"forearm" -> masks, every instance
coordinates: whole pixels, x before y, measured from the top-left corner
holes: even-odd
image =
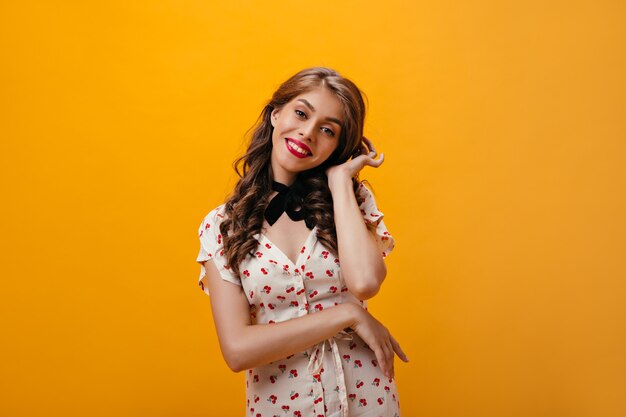
[[[342,330],[353,325],[357,317],[359,306],[349,303],[339,304],[339,305],[327,308],[322,311],[277,323],[252,325],[244,326],[235,338],[235,348],[236,366],[233,367],[236,372],[264,365],[302,351],[318,343],[335,335]]]
[[[349,290],[360,299],[370,298],[377,292],[386,275],[386,268],[375,238],[366,226],[356,200],[352,186],[352,180],[340,177],[334,177],[329,183],[333,199],[334,217],[337,234],[338,253],[341,264],[342,275]]]

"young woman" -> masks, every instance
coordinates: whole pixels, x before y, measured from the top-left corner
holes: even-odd
[[[263,110],[247,151],[234,165],[240,179],[228,200],[208,213],[198,229],[201,245],[197,261],[203,265],[199,285],[211,299],[211,306],[221,350],[227,364],[235,372],[246,371],[247,416],[262,417],[285,416],[313,417],[364,416],[400,416],[399,399],[394,377],[394,351],[404,362],[409,360],[388,330],[367,311],[367,300],[377,293],[386,275],[383,258],[394,248],[394,240],[387,230],[371,192],[357,177],[363,166],[380,167],[384,154],[377,158],[373,143],[363,136],[365,107],[361,93],[354,83],[328,68],[316,67],[300,71],[281,85]]]

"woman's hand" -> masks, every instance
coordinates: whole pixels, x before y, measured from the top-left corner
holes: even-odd
[[[410,361],[405,354],[398,343],[393,337],[385,326],[376,319],[366,310],[358,306],[355,306],[355,319],[354,324],[350,326],[374,352],[383,374],[392,379],[394,375],[394,351],[405,362]]]
[[[377,154],[373,144],[370,140],[363,136],[359,153],[354,155],[351,159],[342,164],[329,167],[326,171],[329,183],[339,176],[339,179],[351,179],[365,166],[379,167],[384,162],[384,154],[380,154],[379,159],[374,159]]]

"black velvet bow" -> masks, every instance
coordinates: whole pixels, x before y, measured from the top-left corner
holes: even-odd
[[[305,220],[306,227],[311,229],[315,226],[307,217],[308,213],[303,204],[303,200],[307,193],[300,181],[296,180],[296,182],[290,187],[284,184],[272,180],[272,189],[279,192],[272,198],[265,211],[265,218],[270,225],[274,224],[282,214],[283,212],[287,212],[288,216],[294,221]],[[301,209],[296,211],[297,206]]]

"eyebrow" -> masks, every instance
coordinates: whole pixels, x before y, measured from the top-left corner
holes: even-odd
[[[305,99],[302,98],[297,100],[300,101],[304,103],[310,110],[314,112],[316,111],[312,104]],[[339,119],[331,117],[327,117],[326,120],[333,122],[337,124],[341,127],[342,125],[341,121]]]

